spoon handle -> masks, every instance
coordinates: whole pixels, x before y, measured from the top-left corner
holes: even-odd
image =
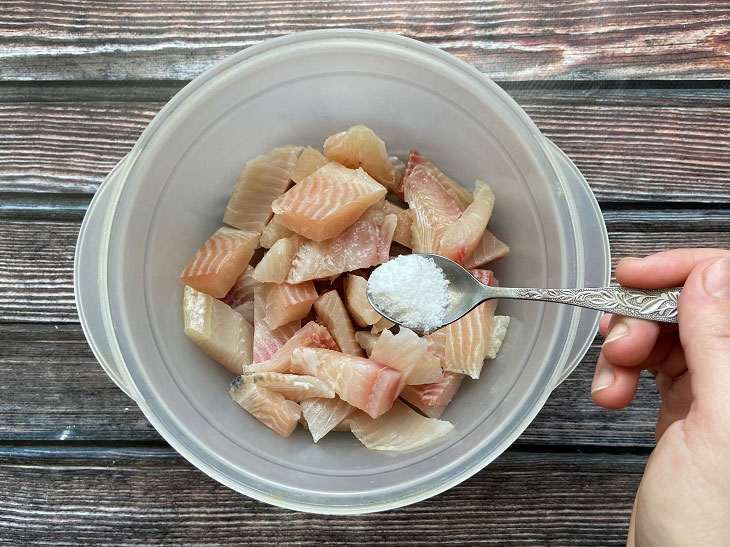
[[[568,304],[615,314],[635,317],[649,320],[673,323],[677,323],[678,319],[677,305],[681,287],[664,289],[641,289],[618,287],[565,289],[549,288],[545,289],[533,288],[507,288],[489,287],[486,292],[489,298],[499,298],[554,302]]]

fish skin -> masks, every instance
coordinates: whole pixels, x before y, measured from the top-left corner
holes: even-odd
[[[461,264],[465,257],[472,254],[481,240],[494,207],[495,197],[491,187],[483,181],[476,181],[474,193],[474,200],[464,211],[458,220],[445,227],[438,238],[437,253]]]
[[[283,226],[278,222],[276,218],[272,217],[266,225],[261,235],[260,242],[262,248],[269,249],[280,239],[291,237],[294,233],[294,232]]]
[[[309,321],[283,344],[270,359],[245,366],[243,368],[244,373],[263,372],[270,372],[289,373],[291,365],[291,356],[294,350],[301,347],[318,347],[335,351],[339,351],[338,346],[325,327],[313,321]]]
[[[342,352],[350,355],[359,356],[363,355],[362,349],[357,342],[355,338],[355,330],[350,317],[338,292],[333,290],[324,293],[314,302],[313,307],[317,317],[330,333]]]
[[[266,308],[265,289],[264,284],[257,284],[254,289],[254,327],[253,350],[253,363],[257,363],[271,359],[274,355],[301,327],[301,320],[296,320],[272,330],[266,321]]]
[[[309,281],[294,285],[283,283],[264,283],[264,291],[266,322],[270,330],[274,330],[293,321],[300,320],[308,314],[313,304],[319,297],[312,281]]]
[[[416,166],[405,180],[404,187],[405,200],[409,205],[408,211],[412,218],[411,235],[411,246],[414,253],[437,253],[441,234],[450,225],[457,221],[462,214],[462,210],[453,199],[441,186],[429,170],[421,166]]]
[[[359,327],[366,327],[372,325],[382,317],[370,304],[367,297],[367,280],[363,277],[352,274],[346,274],[344,282],[345,303],[350,316]]]
[[[280,394],[258,386],[254,383],[241,381],[241,377],[237,377],[231,384],[229,393],[232,399],[262,423],[283,437],[289,437],[294,430],[301,416],[301,409],[298,403],[286,399]]]
[[[406,179],[417,166],[421,166],[429,170],[439,183],[443,189],[447,192],[463,211],[473,200],[471,193],[460,184],[446,175],[431,162],[416,150],[414,149],[409,152],[408,160],[404,172],[397,189],[396,193],[403,196],[404,190],[404,183]]]
[[[237,375],[241,373],[243,367],[251,363],[252,359],[253,327],[238,313],[222,302],[189,286],[185,286],[183,302],[184,330],[185,334],[208,355],[220,363],[233,374]]]
[[[258,243],[258,234],[227,227],[221,227],[197,250],[184,269],[180,277],[183,283],[197,290],[218,298],[225,297],[247,266]]]
[[[465,257],[462,262],[463,266],[468,269],[479,268],[490,262],[505,258],[510,252],[510,248],[495,236],[489,230],[485,230],[481,238],[473,252]]]
[[[300,146],[289,146],[277,147],[264,155],[258,156],[247,162],[229,200],[223,219],[224,223],[246,231],[252,231],[260,235],[272,215],[272,202],[283,194],[287,189],[295,163],[302,149]]]
[[[295,164],[291,178],[295,183],[299,183],[304,179],[323,166],[329,161],[320,151],[308,145],[301,153]]]
[[[376,450],[389,451],[403,451],[412,450],[423,447],[453,431],[453,425],[449,422],[422,416],[411,409],[401,401],[396,401],[388,412],[375,420],[361,413],[355,413],[348,418],[352,432],[367,448]]]
[[[315,242],[319,242],[336,237],[355,222],[366,210],[385,196],[387,190],[360,168],[353,170],[336,163],[328,163],[304,179],[273,202],[272,209],[276,216],[277,222],[295,232]]]
[[[338,396],[350,404],[362,410],[374,418],[389,410],[397,397],[401,376],[399,371],[371,360],[325,349],[309,348],[298,348],[292,355],[291,372],[316,376],[334,389]]]
[[[299,402],[306,399],[315,397],[322,398],[334,398],[335,394],[333,390],[323,382],[314,376],[289,374],[285,373],[271,372],[255,372],[253,373],[245,373],[239,377],[239,382],[250,382],[259,387],[264,388],[282,395],[287,399]]]
[[[394,190],[397,186],[396,172],[396,164],[388,155],[384,141],[379,138],[372,129],[364,125],[360,124],[349,128],[345,131],[328,136],[324,144],[324,154],[329,160],[334,161],[353,169],[361,167],[372,177],[387,188]]]

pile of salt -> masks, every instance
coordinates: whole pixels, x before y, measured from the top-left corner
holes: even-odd
[[[372,301],[382,310],[399,323],[414,330],[429,332],[442,325],[448,303],[448,281],[441,270],[432,259],[419,255],[401,255],[376,268],[370,276],[368,284],[368,292]]]

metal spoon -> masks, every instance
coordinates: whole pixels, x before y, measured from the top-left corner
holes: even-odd
[[[562,303],[616,314],[669,323],[677,323],[677,305],[681,287],[664,289],[641,289],[618,287],[562,289],[556,288],[511,288],[487,286],[478,281],[463,267],[447,258],[433,254],[421,254],[425,257],[431,258],[442,271],[449,283],[449,301],[443,322],[440,328],[454,322],[483,302],[492,299],[514,299]],[[372,299],[368,290],[368,299],[375,310],[390,321],[400,325],[398,318],[392,317]]]

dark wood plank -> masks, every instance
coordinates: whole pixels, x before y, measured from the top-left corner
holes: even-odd
[[[73,295],[73,257],[80,221],[59,221],[50,225],[44,221],[4,220],[0,222],[0,321],[76,322],[77,318]],[[675,247],[697,246],[728,247],[728,239],[724,223],[717,232],[707,227],[699,231],[687,232],[678,227],[680,231],[648,231],[614,232],[609,235],[614,263],[624,256],[641,256]],[[661,218],[661,213],[656,213],[656,217]]]
[[[504,80],[557,79],[704,79],[728,77],[728,39],[730,8],[723,0],[690,0],[647,4],[636,0],[609,2],[567,2],[552,0],[532,4],[513,0],[488,4],[466,0],[425,0],[402,2],[394,0],[368,0],[357,2],[271,0],[215,2],[211,1],[144,4],[122,1],[56,2],[52,0],[15,0],[5,3],[0,34],[0,80],[60,80],[189,79],[228,55],[265,39],[306,30],[343,27],[378,30],[413,37],[453,53],[494,78]]]
[[[134,403],[119,390],[104,373],[89,348],[78,324],[43,325],[0,324],[0,338],[3,350],[0,354],[0,412],[0,441],[150,441],[162,440]],[[613,446],[652,447],[654,443],[653,434],[658,398],[652,377],[642,380],[635,402],[629,409],[619,412],[606,411],[595,406],[589,397],[594,365],[600,348],[600,337],[571,377],[556,390],[534,422],[519,439],[518,444],[528,446],[552,445],[609,447]]]
[[[726,130],[730,123],[730,91],[720,100],[716,94],[707,98],[707,104],[698,93],[695,104],[678,105],[672,91],[665,91],[665,104],[651,105],[642,92],[632,99],[633,92],[607,91],[603,94],[582,96],[575,90],[555,90],[538,93],[531,89],[516,89],[511,92],[543,131],[571,157],[587,178],[599,200],[606,202],[639,201],[730,203],[730,138]],[[0,104],[0,125],[10,129],[0,134],[0,192],[93,193],[113,166],[131,149],[140,134],[165,102],[123,102],[109,100],[103,101],[50,103],[42,102]],[[157,90],[166,98],[170,90],[164,87]]]
[[[5,501],[0,507],[0,535],[12,544],[75,544],[91,542],[110,544],[155,544],[340,545],[473,545],[624,545],[633,498],[645,464],[645,456],[567,453],[534,454],[517,451],[509,451],[471,479],[433,498],[411,506],[382,513],[359,516],[322,516],[284,511],[246,498],[213,481],[167,449],[9,449],[0,450],[0,495]]]

